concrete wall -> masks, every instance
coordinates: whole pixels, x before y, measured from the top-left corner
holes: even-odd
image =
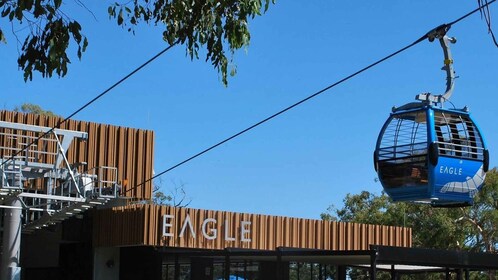
[[[119,280],[120,262],[120,248],[106,247],[99,247],[94,249],[94,269],[93,280]]]

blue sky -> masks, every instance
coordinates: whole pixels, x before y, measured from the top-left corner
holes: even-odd
[[[252,21],[249,26],[252,34],[250,47],[235,54],[238,75],[229,80],[229,86],[224,88],[217,73],[205,60],[189,61],[182,46],[177,46],[84,111],[76,115],[74,119],[155,130],[155,171],[160,172],[200,151],[414,41],[434,27],[452,21],[477,7],[477,1],[407,1],[318,1],[279,1],[263,16]],[[445,86],[445,74],[440,69],[443,59],[439,44],[426,41],[275,119],[162,176],[165,193],[182,182],[192,200],[190,207],[308,218],[317,218],[331,204],[340,207],[346,194],[366,190],[379,194],[383,188],[375,180],[372,158],[376,138],[393,105],[399,106],[413,100],[416,94],[424,92],[442,93]],[[38,104],[63,116],[67,116],[165,47],[159,27],[140,26],[134,36],[110,22],[106,14],[107,4],[89,2],[88,6],[96,18],[79,6],[64,3],[64,9],[80,22],[90,44],[81,62],[72,54],[73,62],[65,78],[44,79],[35,74],[33,82],[24,83],[21,72],[16,69],[17,49],[8,24],[4,19],[0,21],[10,43],[0,46],[1,108],[9,109],[26,102]],[[459,39],[452,49],[458,77],[452,102],[458,107],[468,106],[484,133],[489,146],[492,166],[498,166],[497,94],[498,90],[498,49],[493,44],[483,20],[477,14],[454,26],[448,34]],[[498,15],[498,5],[491,6],[492,15]]]

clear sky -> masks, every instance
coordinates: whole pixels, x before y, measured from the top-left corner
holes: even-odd
[[[238,74],[230,80],[227,89],[223,86],[216,71],[202,59],[192,62],[185,55],[184,46],[177,46],[78,115],[74,119],[155,130],[155,171],[160,172],[200,151],[412,42],[436,26],[456,19],[477,7],[477,0],[455,1],[409,0],[387,1],[277,1],[265,15],[250,22],[251,44],[247,49],[237,52],[235,58]],[[164,193],[183,183],[192,201],[189,207],[310,218],[317,218],[331,203],[341,208],[344,195],[365,190],[380,194],[382,186],[374,181],[373,152],[377,136],[393,105],[399,106],[412,101],[415,95],[422,92],[443,93],[445,86],[445,73],[439,69],[444,61],[439,43],[425,41],[388,61],[273,120],[162,176]],[[72,63],[65,78],[44,79],[35,74],[33,82],[24,83],[22,73],[16,69],[17,49],[7,21],[1,18],[0,23],[10,42],[0,46],[0,77],[2,108],[9,109],[26,102],[38,104],[63,116],[67,116],[164,48],[160,27],[138,27],[134,36],[110,22],[106,14],[107,5],[94,0],[86,3],[95,16],[70,1],[64,7],[65,11],[80,22],[90,45],[80,62],[72,52]],[[457,37],[458,41],[452,48],[458,77],[452,102],[458,107],[468,106],[483,131],[488,142],[492,166],[498,166],[498,109],[498,51],[487,32],[485,22],[477,14],[453,26],[448,35]],[[491,7],[492,16],[498,16],[498,3]],[[495,29],[498,33],[498,22],[494,22]]]

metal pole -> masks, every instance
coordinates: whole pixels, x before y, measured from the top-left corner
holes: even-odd
[[[230,278],[230,271],[231,265],[229,252],[227,251],[226,250],[225,260],[225,264],[224,279],[227,280]]]
[[[342,265],[338,265],[340,266],[337,266],[337,273],[336,271],[337,279],[340,280],[346,280],[347,276],[347,274],[346,267]]]
[[[2,255],[0,270],[0,280],[17,280],[21,278],[21,267],[19,266],[20,258],[21,228],[22,205],[20,199],[16,197],[10,203],[11,208],[4,209],[4,228],[3,232]]]
[[[243,275],[244,279],[248,279],[247,272],[247,264],[248,266],[247,260],[244,260],[244,273]]]
[[[391,264],[391,279],[393,280],[397,280],[397,276],[395,268],[395,267],[394,263],[392,266]]]
[[[53,195],[53,191],[55,182],[55,177],[54,173],[57,171],[53,170],[50,173],[50,175],[47,179],[47,195]],[[51,204],[52,200],[51,199],[47,199],[46,211],[47,210],[51,210],[52,206]]]
[[[180,269],[179,258],[178,254],[175,254],[175,262],[174,266],[175,264],[174,273],[174,278],[175,280],[179,280],[180,278]]]
[[[301,264],[299,261],[297,264],[297,280],[300,280],[300,268]]]
[[[283,279],[282,270],[282,258],[281,249],[279,248],[277,248],[277,264],[276,279],[281,280]]]
[[[310,271],[310,279],[313,279],[313,267],[314,269],[313,263],[309,263]]]
[[[376,268],[377,263],[376,262],[377,252],[374,251],[371,255],[370,260],[370,271],[369,269],[370,275],[370,280],[376,280],[376,276],[377,268],[376,270],[377,266]]]

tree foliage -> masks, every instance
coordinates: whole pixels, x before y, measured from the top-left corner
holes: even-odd
[[[340,209],[330,206],[327,211],[320,216],[325,219],[331,219],[346,222],[352,222],[396,226],[412,227],[412,238],[413,246],[417,247],[447,249],[456,249],[461,247],[465,242],[465,230],[453,221],[459,218],[461,214],[459,209],[451,208],[434,208],[428,205],[404,203],[393,203],[387,195],[383,192],[380,196],[364,191],[359,194],[354,195],[348,194],[344,200],[344,207]]]
[[[496,167],[487,173],[485,184],[481,191],[476,195],[473,206],[466,209],[461,209],[460,217],[456,221],[467,230],[467,235],[466,246],[473,251],[482,252],[487,252],[496,253],[498,250],[498,171]]]
[[[185,45],[187,53],[191,59],[198,58],[199,50],[204,47],[207,51],[206,58],[221,74],[222,81],[226,86],[230,66],[230,74],[234,75],[237,69],[233,65],[233,55],[236,50],[249,45],[250,39],[250,34],[248,26],[249,20],[264,13],[275,0],[198,0],[194,1],[182,0],[133,0],[123,4],[115,3],[108,7],[109,16],[116,20],[117,24],[133,32],[135,26],[142,23],[164,26],[163,39],[170,45],[178,43]],[[0,15],[13,23],[27,26],[29,31],[22,43],[17,39],[22,46],[18,60],[19,67],[24,71],[24,77],[25,81],[32,79],[33,71],[39,71],[43,77],[51,77],[54,73],[61,77],[65,76],[70,62],[67,52],[70,43],[75,43],[77,47],[77,56],[80,60],[88,45],[88,41],[82,32],[82,28],[78,22],[68,16],[61,10],[62,0],[28,0],[22,1],[0,0]],[[0,41],[7,42],[5,31],[0,28]],[[17,38],[17,33],[12,34]]]
[[[58,117],[58,115],[49,110],[45,110],[38,105],[30,103],[24,103],[20,106],[16,106],[13,111],[25,113],[29,113],[41,115]]]
[[[364,190],[359,194],[348,194],[344,200],[344,206],[339,209],[332,205],[321,215],[322,219],[329,220],[411,227],[413,230],[412,234],[413,246],[418,247],[446,249],[464,249],[479,252],[498,252],[498,168],[494,168],[487,173],[484,186],[474,199],[474,203],[471,207],[451,208],[435,208],[428,205],[398,202],[394,204],[386,194],[376,195]]]
[[[474,199],[474,203],[471,207],[451,208],[434,208],[428,205],[398,202],[394,204],[386,194],[376,195],[364,190],[359,194],[349,194],[343,199],[344,205],[340,210],[332,205],[321,215],[322,219],[328,220],[397,226],[403,226],[412,228],[412,241],[414,247],[445,249],[460,249],[478,252],[496,253],[498,248],[498,171],[495,167],[487,173],[485,184],[481,190]],[[471,279],[494,279],[494,270],[483,273],[476,272],[471,273]],[[369,279],[363,270],[352,269],[349,273],[351,279]],[[440,279],[439,275],[413,275],[406,279]],[[379,275],[377,279],[390,279],[388,275]]]
[[[115,18],[118,25],[127,26],[129,31],[133,31],[133,26],[142,21],[147,23],[160,24],[164,25],[163,39],[171,45],[177,42],[186,45],[187,52],[191,59],[198,58],[198,53],[201,46],[205,46],[207,51],[206,57],[221,74],[223,83],[227,85],[228,67],[232,63],[231,75],[235,74],[236,68],[232,65],[234,51],[248,45],[250,40],[250,34],[248,26],[248,21],[256,16],[266,12],[269,7],[270,0],[250,0],[226,1],[204,0],[198,1],[176,0],[167,1],[161,0],[135,0],[125,4],[116,3],[108,9],[109,15]],[[231,54],[227,58],[227,50]]]
[[[188,207],[192,200],[187,194],[184,183],[177,184],[172,181],[173,187],[169,189],[169,195],[160,190],[164,188],[164,184],[161,178],[160,180],[155,181],[153,190],[153,194],[150,203],[158,205],[163,205],[177,207]]]
[[[68,66],[70,60],[67,54],[67,50],[71,41],[75,42],[77,46],[77,55],[79,59],[85,50],[88,44],[87,38],[82,35],[80,23],[68,17],[65,13],[61,11],[62,0],[28,0],[22,1],[4,0],[0,0],[0,15],[11,22],[27,27],[29,31],[23,41],[21,42],[16,33],[13,34],[21,46],[18,62],[19,67],[24,71],[24,81],[31,80],[33,71],[37,71],[41,73],[43,77],[51,77],[55,73],[61,77],[66,75]],[[5,31],[0,28],[0,41],[7,43]]]
[[[288,280],[307,280],[330,279],[336,279],[335,276],[337,272],[335,266],[330,264],[307,263],[305,262],[290,262],[289,265],[289,275]]]

